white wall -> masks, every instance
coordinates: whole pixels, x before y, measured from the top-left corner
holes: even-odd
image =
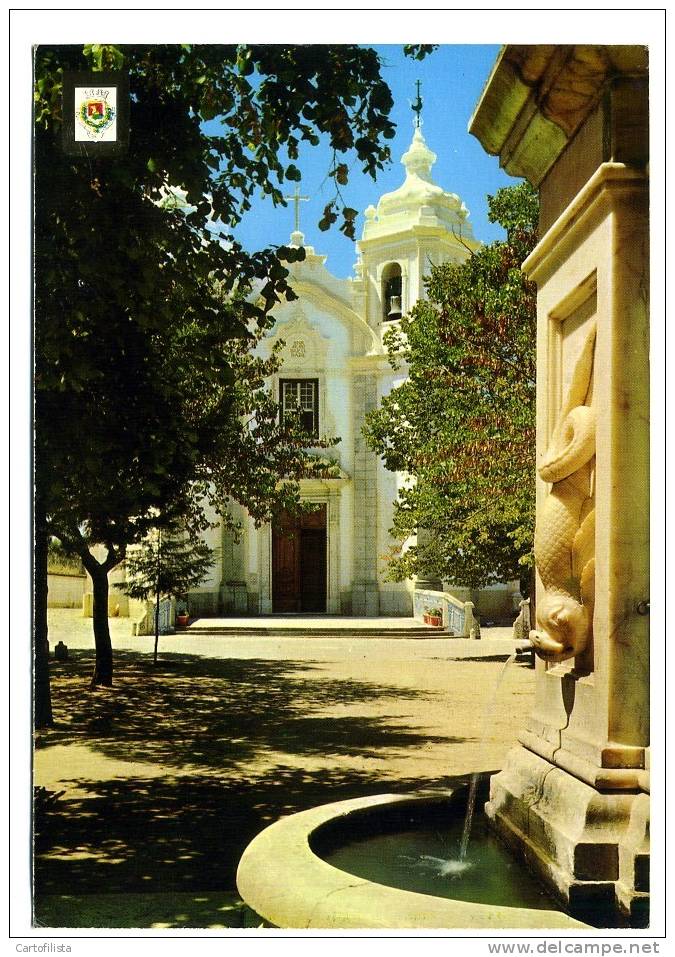
[[[86,577],[82,576],[48,573],[48,607],[81,608],[85,589]]]

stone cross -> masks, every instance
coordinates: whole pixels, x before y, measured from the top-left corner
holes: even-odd
[[[299,232],[299,205],[301,201],[309,201],[311,197],[300,195],[299,186],[296,185],[294,195],[290,196],[283,196],[284,200],[293,201],[295,206],[295,231]]]

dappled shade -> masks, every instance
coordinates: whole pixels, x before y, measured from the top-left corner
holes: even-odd
[[[60,681],[55,730],[37,742],[37,747],[81,740],[108,757],[169,765],[167,770],[177,774],[196,767],[215,768],[224,771],[238,769],[259,750],[274,750],[296,755],[350,754],[375,757],[379,748],[406,748],[425,745],[433,738],[391,723],[400,719],[398,708],[393,708],[390,720],[381,717],[317,715],[324,707],[356,705],[376,700],[417,698],[425,692],[360,681],[324,679],[321,663],[200,658],[192,655],[163,654],[156,669],[144,655],[119,651],[115,654],[120,676],[114,693],[85,694],[83,683],[91,666],[91,654],[77,651],[61,671],[69,676]]]
[[[221,914],[212,896],[215,891],[232,898],[237,863],[246,845],[259,831],[283,815],[323,803],[365,795],[449,783],[392,776],[385,757],[465,740],[451,735],[430,736],[413,724],[409,726],[401,712],[405,702],[437,693],[331,676],[322,662],[222,659],[165,653],[155,669],[146,655],[121,651],[116,654],[119,678],[113,690],[87,691],[93,652],[74,651],[69,661],[54,666],[56,728],[37,738],[36,749],[75,745],[107,765],[85,777],[74,773],[64,796],[54,802],[41,802],[36,817],[36,919],[52,926],[61,906],[68,915],[69,926],[89,926],[93,908],[88,897],[78,906],[78,894],[181,894],[173,916],[159,905],[152,912],[162,926],[238,926],[246,917],[234,902]],[[111,926],[110,905],[104,903],[96,926]],[[378,715],[357,713],[378,702]]]

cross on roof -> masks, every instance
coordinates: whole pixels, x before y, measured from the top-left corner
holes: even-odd
[[[420,93],[421,82],[418,78],[416,82],[417,94],[417,98],[415,102],[411,104],[411,108],[416,115],[415,124],[418,129],[421,125],[421,114],[423,103]]]
[[[291,196],[283,196],[284,200],[293,201],[295,205],[295,231],[299,232],[299,203],[302,201],[309,201],[311,197],[300,195],[299,186],[296,186],[294,194]]]

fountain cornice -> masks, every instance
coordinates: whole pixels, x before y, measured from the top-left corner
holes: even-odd
[[[469,132],[476,136],[488,153],[499,156],[501,165],[511,175],[524,177],[538,186],[600,101],[608,83],[618,78],[643,78],[647,76],[648,60],[647,48],[639,46],[556,45],[506,45],[502,49],[469,123]]]

